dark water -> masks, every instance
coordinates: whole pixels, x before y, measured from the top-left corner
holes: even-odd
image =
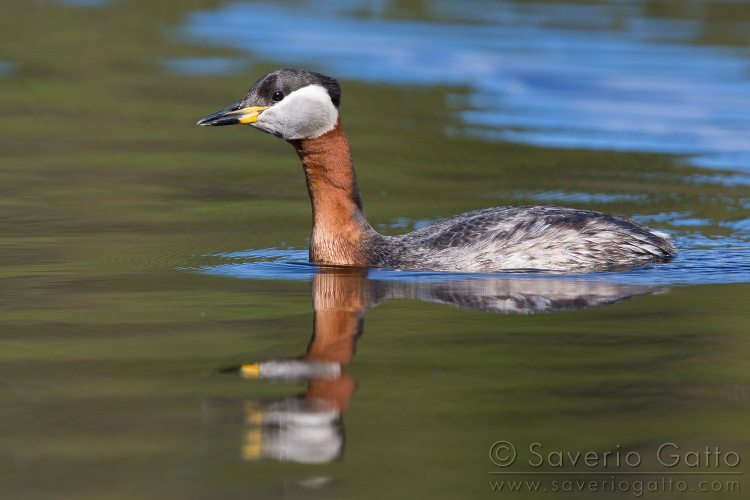
[[[561,497],[743,498],[750,439],[747,428],[750,340],[750,1],[449,2],[321,1],[264,2],[93,0],[7,1],[0,17],[0,318],[0,498],[394,498]],[[239,99],[253,81],[274,68],[302,66],[339,77],[344,85],[342,118],[349,135],[368,218],[383,233],[396,234],[458,212],[494,205],[559,204],[627,215],[675,236],[680,253],[674,262],[620,272],[573,275],[526,273],[474,275],[410,271],[321,269],[306,262],[311,208],[294,151],[282,142],[243,127],[197,128],[194,121]]]

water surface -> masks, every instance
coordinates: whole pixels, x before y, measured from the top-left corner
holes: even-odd
[[[355,498],[600,497],[602,491],[559,490],[570,479],[608,480],[615,471],[620,497],[686,498],[742,497],[728,481],[744,482],[748,452],[750,205],[748,165],[748,3],[718,1],[470,2],[228,2],[209,0],[170,2],[10,1],[1,19],[0,168],[0,416],[0,495],[3,499],[70,498]],[[493,205],[560,204],[630,216],[675,236],[681,254],[671,263],[618,272],[584,274],[506,273],[483,275],[319,268],[306,262],[311,213],[302,172],[289,145],[245,127],[198,128],[195,120],[238,100],[257,77],[283,66],[301,66],[338,76],[344,86],[342,118],[349,135],[368,219],[382,233],[397,234],[459,212]],[[533,443],[544,452],[636,453],[644,459],[639,467],[531,465]],[[704,493],[694,467],[659,464],[657,450],[672,442],[684,453],[718,449],[730,461],[702,467],[708,487],[723,491]],[[525,479],[539,470],[540,490],[497,491],[500,481]],[[685,482],[686,492],[637,490],[653,478]],[[506,453],[502,440],[517,446],[517,462],[502,468]]]

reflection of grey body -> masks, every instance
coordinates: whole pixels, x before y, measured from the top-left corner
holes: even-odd
[[[403,288],[396,289],[400,296],[465,308],[504,313],[538,313],[580,309],[608,304],[654,291],[653,287],[641,285],[623,284],[554,278],[479,278],[438,283],[401,283]]]
[[[366,270],[334,268],[324,268],[312,278],[312,297],[314,313],[313,337],[304,356],[298,359],[275,360],[242,366],[239,371],[246,377],[266,380],[307,381],[307,392],[297,399],[285,398],[264,402],[248,400],[242,405],[247,426],[243,434],[242,457],[251,460],[266,458],[307,463],[319,463],[333,460],[343,452],[344,437],[342,417],[355,390],[355,382],[342,368],[351,361],[357,340],[362,333],[366,312],[387,298],[410,298],[468,308],[507,313],[535,313],[584,308],[607,304],[652,291],[651,287],[548,277],[530,278],[499,278],[487,277],[448,281],[381,281],[368,279]]]

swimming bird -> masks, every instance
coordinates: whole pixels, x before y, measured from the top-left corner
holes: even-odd
[[[241,101],[200,120],[197,124],[207,126],[245,124],[288,141],[295,149],[302,163],[312,204],[313,221],[309,257],[311,263],[323,265],[466,272],[491,272],[509,270],[535,270],[577,272],[624,268],[669,260],[677,254],[669,236],[625,217],[592,211],[554,206],[512,206],[480,209],[453,216],[400,236],[384,236],[375,231],[366,219],[353,165],[349,144],[339,114],[342,92],[339,81],[315,72],[296,69],[281,69],[264,76],[255,83]]]

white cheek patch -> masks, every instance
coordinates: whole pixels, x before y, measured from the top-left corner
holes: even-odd
[[[293,92],[288,95],[279,103],[262,112],[253,126],[287,140],[311,138],[316,138],[331,130],[335,127],[338,117],[338,111],[326,90],[318,85],[309,85]]]

